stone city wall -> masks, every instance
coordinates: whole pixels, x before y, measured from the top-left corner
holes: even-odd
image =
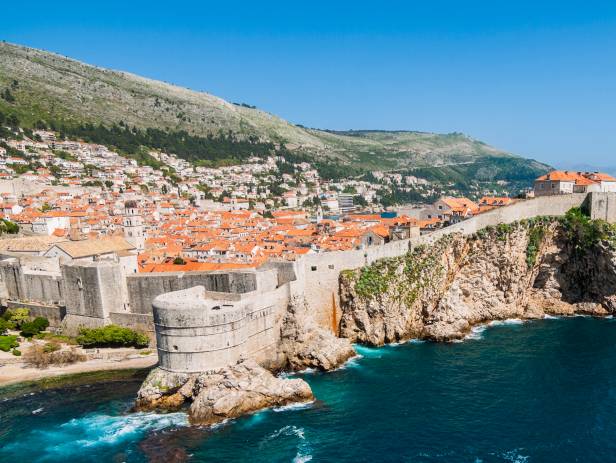
[[[586,206],[590,212],[591,218],[604,220],[611,223],[616,223],[616,194],[612,193],[596,192],[589,194],[586,202]]]

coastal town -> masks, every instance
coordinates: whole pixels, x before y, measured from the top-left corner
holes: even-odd
[[[0,139],[1,212],[4,219],[16,223],[27,239],[2,240],[0,247],[3,251],[51,256],[60,255],[66,260],[128,254],[135,257],[128,267],[131,272],[200,271],[258,267],[270,259],[294,260],[300,255],[362,248],[408,238],[413,233],[425,233],[513,203],[521,198],[486,195],[473,200],[460,196],[442,196],[432,202],[385,208],[379,202],[381,190],[391,183],[423,188],[429,194],[435,194],[435,188],[426,180],[393,173],[373,172],[371,177],[380,183],[354,179],[323,180],[309,163],[291,164],[280,157],[252,158],[246,164],[215,168],[197,167],[172,154],[149,152],[157,162],[156,168],[122,156],[104,146],[73,140],[58,140],[55,133],[41,130],[14,138]],[[596,191],[616,191],[616,179],[606,174],[555,171],[537,179],[534,190],[525,191],[523,197]]]
[[[110,2],[4,2],[0,38],[0,463],[214,463],[328,462],[345,463],[616,463],[612,432],[616,427],[616,202],[616,140],[611,109],[616,102],[614,46],[616,39],[616,2],[322,2]]]

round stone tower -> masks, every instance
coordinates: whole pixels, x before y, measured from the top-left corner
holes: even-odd
[[[163,294],[153,300],[153,314],[159,359],[159,369],[177,373],[192,373],[218,369],[235,364],[246,352],[248,338],[247,315],[243,307],[236,302],[208,299],[204,286],[197,286],[192,288]]]
[[[145,236],[143,228],[142,216],[139,214],[137,202],[133,200],[129,200],[125,202],[125,209],[123,221],[124,238],[130,243],[140,252],[144,250],[145,246]]]

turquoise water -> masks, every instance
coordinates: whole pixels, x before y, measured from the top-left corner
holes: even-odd
[[[47,391],[6,400],[0,399],[0,461],[18,462],[128,462],[153,461],[256,462],[470,462],[616,462],[616,319],[575,318],[501,324],[474,331],[472,338],[455,344],[412,343],[375,349],[358,347],[361,357],[330,374],[310,373],[300,375],[311,384],[318,401],[308,406],[265,411],[212,429],[189,428],[184,414],[131,414],[127,412],[139,384],[135,381]]]

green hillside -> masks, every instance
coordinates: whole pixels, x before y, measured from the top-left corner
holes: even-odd
[[[352,131],[340,132],[310,129],[292,124],[276,116],[252,107],[230,103],[215,96],[122,72],[95,67],[53,53],[0,42],[0,112],[7,117],[16,117],[23,127],[47,127],[91,141],[113,145],[126,152],[137,152],[140,146],[169,150],[192,161],[215,164],[239,162],[251,153],[259,155],[274,152],[298,160],[310,160],[324,170],[353,173],[369,170],[388,170],[457,165],[481,161],[488,164],[488,169],[509,173],[511,165],[523,165],[530,179],[545,171],[548,166],[532,161],[527,161],[458,133],[444,135],[429,133],[397,131]]]

